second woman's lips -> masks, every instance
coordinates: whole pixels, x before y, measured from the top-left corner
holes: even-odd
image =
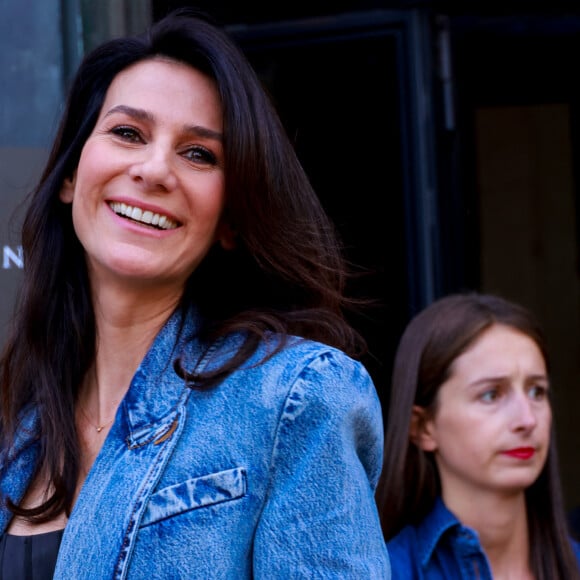
[[[528,459],[532,457],[536,450],[532,447],[522,447],[520,448],[516,448],[504,451],[503,454],[513,457],[521,459]]]

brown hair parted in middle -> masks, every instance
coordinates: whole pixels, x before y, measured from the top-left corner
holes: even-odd
[[[383,471],[376,495],[385,539],[390,541],[406,524],[417,524],[430,512],[441,492],[438,472],[432,453],[423,451],[410,440],[410,431],[413,405],[423,407],[431,415],[435,412],[439,388],[450,377],[454,361],[462,354],[493,324],[505,325],[530,337],[538,345],[549,373],[549,361],[546,342],[542,329],[533,314],[522,306],[495,295],[472,292],[446,296],[434,302],[416,315],[407,326],[402,336],[395,356],[385,434],[385,446]],[[560,480],[553,424],[549,450],[546,462],[538,478],[525,492],[530,542],[531,566],[537,578],[568,578],[566,571],[577,569],[576,559],[570,545]]]

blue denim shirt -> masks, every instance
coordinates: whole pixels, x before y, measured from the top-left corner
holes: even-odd
[[[462,525],[456,517],[447,509],[442,500],[438,499],[432,511],[416,526],[408,525],[387,543],[394,579],[416,580],[447,580],[454,579],[493,580],[487,558],[482,549],[475,531]]]
[[[179,334],[180,316],[176,312],[161,331],[134,376],[109,433],[82,488],[64,532],[54,578],[70,580],[131,579],[299,579],[390,579],[390,565],[373,495],[381,469],[383,439],[381,407],[373,384],[363,366],[336,349],[311,341],[292,340],[288,347],[262,364],[256,364],[269,347],[267,340],[248,364],[210,391],[191,390],[176,374],[171,363],[179,353],[187,369],[200,359],[202,348],[195,338],[195,316],[186,319],[184,331]],[[38,417],[31,413],[13,454],[0,456],[0,493],[17,501],[22,497],[34,469],[38,445],[33,436]],[[200,363],[208,369],[232,354],[236,339],[232,338],[217,345]],[[11,516],[2,503],[0,510],[0,533],[5,531]]]
[[[392,569],[392,579],[417,580],[492,580],[493,578],[488,560],[480,544],[478,536],[474,530],[463,525],[439,498],[431,511],[418,526],[408,525],[387,543]],[[580,547],[573,541],[573,547],[580,561]]]

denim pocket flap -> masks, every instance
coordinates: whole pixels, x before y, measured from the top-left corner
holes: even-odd
[[[191,479],[187,481],[162,489],[151,496],[148,505],[140,525],[145,526],[190,510],[210,506],[242,497],[246,492],[246,468],[235,468]]]

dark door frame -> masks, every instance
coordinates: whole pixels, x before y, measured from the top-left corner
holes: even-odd
[[[255,24],[231,25],[227,27],[251,59],[253,53],[281,47],[301,46],[354,38],[390,35],[397,43],[401,137],[401,157],[403,165],[407,267],[408,313],[412,314],[442,293],[442,258],[440,249],[439,206],[439,193],[437,184],[435,139],[433,59],[434,45],[431,20],[428,12],[417,10],[372,10],[296,20]]]

